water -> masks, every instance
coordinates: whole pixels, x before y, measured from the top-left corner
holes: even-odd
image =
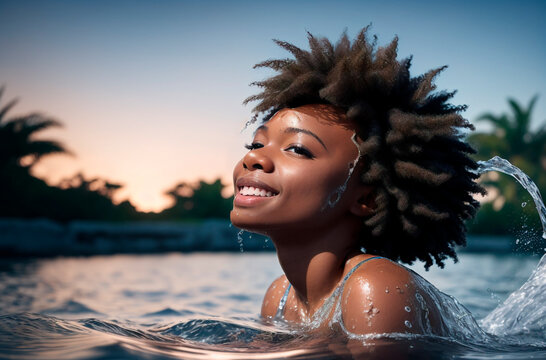
[[[544,319],[544,265],[536,278],[541,287],[535,295],[527,294],[528,302],[536,306],[519,310],[517,316],[529,331],[506,324],[499,328],[490,325],[502,323],[488,316],[511,293],[523,284],[536,266],[539,257],[510,255],[502,256],[462,253],[458,264],[447,264],[445,269],[432,269],[426,273],[421,266],[413,267],[441,290],[456,297],[492,335],[485,338],[480,334],[463,339],[397,334],[353,340],[333,335],[328,337],[304,333],[286,325],[263,323],[258,316],[265,288],[282,272],[273,253],[224,253],[216,254],[121,255],[33,260],[3,260],[0,275],[0,358],[35,359],[100,359],[104,358],[127,359],[147,358],[222,359],[268,359],[287,358],[308,359],[342,357],[357,353],[373,358],[386,358],[408,353],[420,356],[439,358],[481,359],[546,358]],[[534,318],[539,321],[541,313],[543,323],[523,322],[522,319]]]

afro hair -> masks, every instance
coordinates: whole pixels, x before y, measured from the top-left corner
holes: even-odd
[[[366,26],[351,43],[345,31],[336,44],[308,33],[309,52],[286,42],[273,40],[280,46],[292,54],[293,58],[267,60],[254,66],[274,69],[278,74],[253,84],[263,89],[260,93],[247,98],[244,103],[258,101],[253,110],[253,122],[261,116],[265,123],[280,109],[293,108],[307,104],[327,104],[342,108],[349,120],[355,124],[358,137],[362,140],[364,167],[361,177],[363,183],[374,186],[376,207],[374,214],[363,222],[361,243],[367,252],[375,253],[407,264],[419,259],[424,262],[427,269],[434,263],[443,268],[445,258],[451,257],[456,261],[455,245],[464,246],[466,229],[464,221],[474,216],[480,204],[472,196],[486,191],[475,182],[477,164],[468,155],[475,152],[464,140],[465,129],[473,130],[473,126],[459,114],[467,106],[454,106],[449,103],[455,92],[435,92],[434,79],[446,66],[438,68],[416,77],[410,77],[411,58],[397,60],[398,37],[385,47],[378,47],[376,35],[369,41]]]

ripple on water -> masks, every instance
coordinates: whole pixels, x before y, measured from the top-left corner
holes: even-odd
[[[147,298],[162,297],[168,294],[164,291],[143,291],[127,290],[127,289],[122,291],[122,293],[125,297],[132,298]]]
[[[228,295],[223,295],[218,298],[229,300],[236,301],[234,302],[250,301],[257,300],[252,297],[252,296],[245,294],[226,294]]]
[[[47,314],[55,315],[66,314],[76,314],[81,315],[85,314],[90,315],[104,315],[99,312],[94,310],[87,306],[81,303],[74,300],[68,300],[60,305],[55,307],[44,310],[40,313]]]
[[[171,308],[167,308],[154,312],[147,313],[142,316],[147,317],[153,317],[172,316],[191,316],[196,314],[195,312],[188,310],[184,310],[178,311]]]

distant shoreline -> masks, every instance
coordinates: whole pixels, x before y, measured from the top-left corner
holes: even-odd
[[[64,224],[47,219],[5,219],[0,219],[0,253],[5,257],[49,256],[68,255],[86,255],[128,253],[148,253],[210,251],[241,251],[241,245],[238,237],[239,230],[225,220],[211,219],[196,223],[160,222],[119,222],[75,221]],[[241,234],[243,251],[274,251],[273,245],[265,237],[246,232]]]
[[[246,252],[275,251],[272,243],[263,236],[244,232],[238,236],[239,230],[223,219],[211,219],[196,223],[160,222],[117,222],[75,221],[64,224],[47,219],[17,219],[1,218],[0,223],[0,257],[37,257],[92,255],[126,253],[138,254],[143,253],[188,252],[238,252],[242,249]],[[515,239],[509,236],[481,235],[468,235],[467,247],[458,249],[462,252],[519,253],[530,253],[522,246],[517,246]]]

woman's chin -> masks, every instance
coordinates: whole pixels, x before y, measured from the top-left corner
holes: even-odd
[[[243,230],[252,231],[252,223],[251,223],[241,215],[237,209],[233,209],[230,213],[230,221],[232,225],[238,228]]]
[[[230,220],[232,225],[237,228],[243,230],[264,235],[267,236],[269,226],[262,222],[258,222],[257,219],[247,219],[235,209],[230,212]]]

